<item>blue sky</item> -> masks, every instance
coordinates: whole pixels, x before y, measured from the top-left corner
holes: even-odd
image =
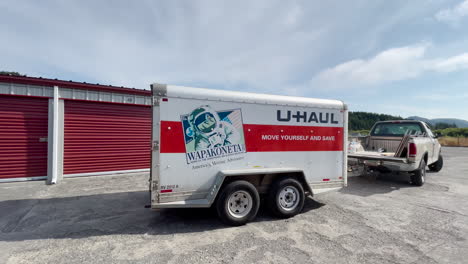
[[[345,100],[353,111],[368,111],[406,116],[417,115],[430,118],[449,117],[468,119],[468,0],[441,0],[293,1],[258,0],[250,1],[17,1],[1,0],[0,5],[0,55],[0,70],[18,71],[29,75],[148,89],[150,83],[154,82],[210,88],[336,99]]]

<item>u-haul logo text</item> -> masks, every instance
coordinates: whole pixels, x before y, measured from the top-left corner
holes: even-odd
[[[323,123],[336,124],[340,123],[335,119],[334,113],[322,112],[315,112],[297,111],[293,112],[289,110],[285,111],[277,110],[277,121],[284,122],[310,123]]]

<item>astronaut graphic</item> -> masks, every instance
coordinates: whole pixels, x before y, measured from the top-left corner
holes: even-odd
[[[221,156],[225,156],[238,153],[245,152],[245,148],[241,110],[240,109],[220,111],[214,111],[208,104],[195,109],[189,114],[181,117],[184,129],[187,157],[191,161],[200,159],[204,160]],[[232,146],[228,148],[222,148],[226,146]],[[193,158],[197,156],[199,158]]]

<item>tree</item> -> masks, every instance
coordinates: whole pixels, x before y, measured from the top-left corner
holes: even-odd
[[[452,124],[441,122],[434,124],[434,129],[440,129],[453,128],[457,128],[456,124],[452,123]]]
[[[390,115],[373,113],[365,112],[350,112],[349,115],[349,130],[353,131],[360,130],[370,130],[373,125],[377,122],[379,121],[394,120],[402,120],[403,118],[399,116],[394,116]]]
[[[18,73],[19,72],[5,71],[0,71],[0,75],[4,75],[17,76],[26,76],[26,75]]]

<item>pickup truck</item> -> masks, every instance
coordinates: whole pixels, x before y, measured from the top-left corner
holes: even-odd
[[[348,152],[349,166],[348,171],[351,175],[369,170],[384,172],[396,171],[410,173],[410,180],[413,185],[420,186],[424,185],[426,174],[426,166],[432,171],[437,172],[441,170],[443,166],[443,158],[441,154],[441,146],[437,139],[426,123],[420,121],[406,120],[396,120],[394,121],[383,121],[375,123],[370,132],[369,136],[361,138],[350,138],[348,148]]]

